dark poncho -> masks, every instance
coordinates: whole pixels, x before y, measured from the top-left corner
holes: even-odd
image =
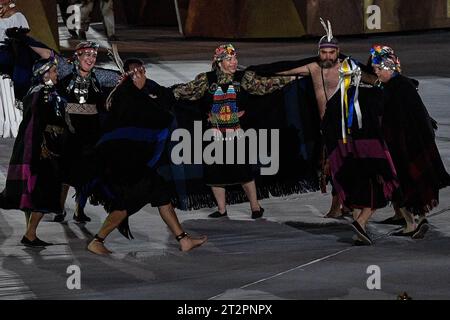
[[[400,207],[404,207],[415,214],[427,212],[438,205],[439,197],[439,190],[450,185],[450,178],[445,169],[435,142],[435,136],[428,112],[420,97],[412,80],[401,75],[397,75],[384,85],[384,111],[382,125],[384,136],[390,151],[399,178],[402,195],[396,198]]]
[[[19,128],[18,136],[15,141],[7,176],[6,186],[0,197],[0,207],[6,209],[16,209],[46,213],[51,212],[58,213],[62,212],[60,201],[62,180],[61,157],[63,136],[67,126],[64,121],[64,103],[57,103],[58,96],[53,88],[39,86],[24,98],[24,116]],[[49,91],[49,103],[44,100],[45,91]]]
[[[157,168],[166,143],[169,132],[168,128],[173,120],[172,115],[151,98],[147,89],[139,90],[131,80],[127,80],[117,88],[113,95],[111,108],[107,114],[104,126],[104,132],[94,149],[92,163],[95,167],[90,170],[91,178],[82,189],[80,196],[80,205],[84,205],[88,197],[95,202],[102,204],[108,213],[118,210],[126,210],[129,216],[137,212],[144,206],[150,202],[153,206],[162,206],[170,203],[170,188],[165,181],[157,172]],[[119,231],[128,238],[132,236],[129,230],[127,218],[119,227]]]

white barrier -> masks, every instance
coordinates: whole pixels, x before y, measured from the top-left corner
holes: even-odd
[[[22,111],[17,108],[16,106],[16,102],[13,83],[11,79],[9,79],[10,85],[11,98],[14,104],[13,105],[13,109],[12,107],[14,121],[12,123],[11,129],[13,137],[17,137],[18,132],[20,124],[22,120]]]
[[[22,119],[22,114],[20,110],[15,107],[15,97],[13,83],[10,78],[6,75],[0,75],[0,130],[0,137],[6,138],[13,137],[15,138],[17,135],[20,123]]]

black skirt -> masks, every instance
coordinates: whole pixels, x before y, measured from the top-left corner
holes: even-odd
[[[204,171],[204,180],[206,185],[211,186],[223,187],[233,185],[246,183],[254,180],[253,167],[249,162],[249,149],[246,145],[245,150],[246,157],[245,158],[244,164],[238,164],[238,151],[242,152],[242,150],[238,150],[238,139],[234,138],[233,140],[227,141],[213,142],[222,145],[223,154],[222,156],[213,154],[215,158],[222,160],[222,163],[207,164],[204,159],[203,169]],[[227,160],[227,148],[233,148],[234,150],[233,154]],[[206,142],[203,147],[205,147],[210,143]]]

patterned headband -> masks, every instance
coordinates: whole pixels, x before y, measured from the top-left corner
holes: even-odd
[[[220,46],[215,50],[214,59],[215,62],[220,62],[227,58],[227,57],[236,56],[236,51],[232,44],[226,44]]]
[[[49,70],[54,66],[57,66],[57,61],[56,57],[51,57],[51,58],[44,60],[42,60],[44,59],[37,61],[33,68],[33,76],[36,77],[41,77]]]
[[[83,53],[88,50],[95,51],[95,52],[98,50],[99,46],[100,45],[96,43],[91,41],[85,41],[87,42],[82,42],[77,45],[76,49],[76,53],[77,55],[81,55]]]

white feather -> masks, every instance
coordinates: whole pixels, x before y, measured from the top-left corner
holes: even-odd
[[[329,20],[327,20],[328,24],[328,42],[330,42],[333,38],[332,29],[331,24]]]
[[[322,25],[325,30],[327,35],[328,35],[328,29],[326,24],[324,20],[320,17],[320,21]]]

